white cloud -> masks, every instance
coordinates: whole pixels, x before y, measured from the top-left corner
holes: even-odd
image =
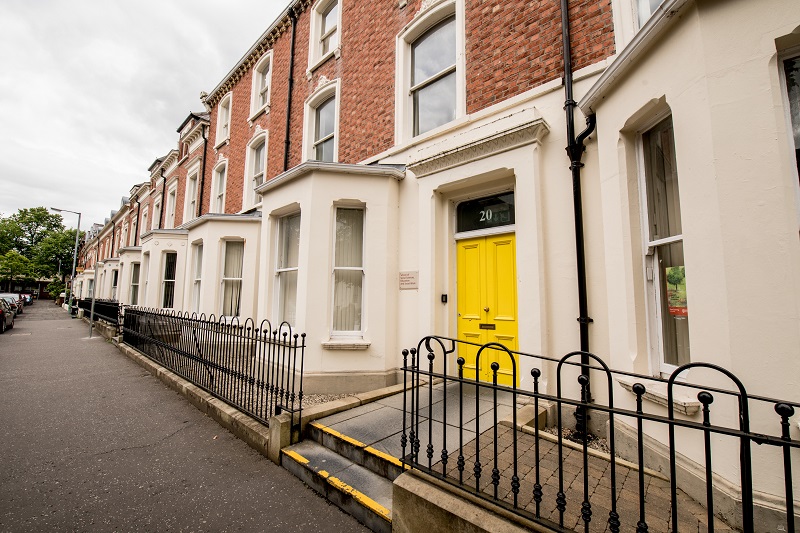
[[[148,179],[147,167],[156,159],[177,146],[177,128],[190,111],[203,111],[199,93],[212,90],[288,4],[288,0],[230,0],[224,3],[205,0],[110,2],[106,0],[3,0],[0,9],[0,214],[9,215],[24,207],[51,206],[83,212],[82,227],[104,220],[134,185]],[[75,225],[71,215],[65,214],[65,223]]]

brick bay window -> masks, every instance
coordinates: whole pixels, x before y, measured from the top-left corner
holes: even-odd
[[[644,189],[646,204],[645,261],[651,311],[650,322],[652,345],[658,357],[662,372],[671,372],[676,367],[690,362],[689,331],[689,318],[687,294],[687,271],[685,265],[682,231],[679,187],[673,125],[671,117],[660,122],[642,135]]]
[[[314,6],[311,11],[310,23],[309,56],[309,73],[333,55],[338,56],[340,43],[341,9],[339,0],[320,0]]]
[[[240,313],[243,268],[244,242],[240,241],[226,241],[224,244],[224,258],[221,293],[222,306],[221,315],[229,317],[238,317]]]
[[[166,252],[164,255],[163,274],[162,283],[162,308],[170,309],[174,307],[175,285],[177,261],[177,253],[173,252]]]
[[[291,326],[296,326],[296,306],[298,273],[301,213],[297,213],[280,218],[279,223],[278,262],[276,266],[277,288],[276,293],[278,297],[278,320],[288,322]]]
[[[362,331],[362,301],[364,274],[363,256],[364,210],[356,208],[340,208],[336,208],[333,279],[333,304],[332,335],[360,335]]]
[[[338,162],[338,131],[339,123],[338,110],[339,83],[338,79],[327,83],[306,100],[305,109],[304,142],[307,159],[326,162]]]

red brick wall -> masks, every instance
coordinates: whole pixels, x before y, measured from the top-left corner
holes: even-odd
[[[289,169],[305,161],[302,149],[305,100],[313,93],[323,75],[329,80],[340,79],[339,125],[339,162],[357,163],[394,146],[396,37],[419,10],[421,0],[410,0],[404,8],[399,8],[396,0],[342,0],[341,58],[332,57],[315,69],[311,79],[307,79],[310,19],[310,11],[306,10],[298,17],[295,46],[294,91],[291,111]],[[560,3],[556,0],[466,0],[466,21],[467,113],[473,113],[563,76]],[[270,133],[267,154],[267,180],[284,172],[285,125],[291,33],[288,28],[273,46],[270,110],[249,123],[252,68],[233,86],[230,142],[215,151],[218,103],[212,108],[202,212],[208,212],[211,198],[211,180],[220,153],[228,161],[226,212],[232,213],[241,210],[247,145],[254,135],[257,124]],[[577,70],[615,53],[610,0],[570,0],[573,68]]]

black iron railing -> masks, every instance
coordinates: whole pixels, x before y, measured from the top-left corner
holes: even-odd
[[[94,299],[94,316],[95,320],[102,320],[119,329],[122,307],[117,300],[105,299]],[[82,299],[77,302],[78,308],[84,310],[84,316],[88,318],[92,310],[92,299]]]
[[[266,424],[270,417],[284,411],[296,414],[297,425],[302,415],[303,362],[305,347],[305,334],[296,334],[286,322],[273,329],[269,321],[263,320],[257,328],[253,320],[248,319],[241,325],[237,318],[231,319],[200,316],[126,306],[124,314],[123,341],[155,361],[222,400]]]
[[[477,345],[453,339],[433,336],[424,338],[415,349],[404,350],[404,411],[401,441],[404,463],[556,531],[710,531],[730,528],[746,531],[794,531],[798,520],[792,466],[800,457],[800,441],[791,438],[790,421],[800,404],[748,394],[742,382],[726,369],[706,363],[692,363],[679,367],[667,380],[611,370],[598,356],[577,351],[556,359],[510,351],[499,344]],[[581,407],[594,421],[595,432],[576,433],[567,421]],[[540,392],[544,368],[555,382],[555,395]],[[540,427],[538,416],[545,407],[555,420],[548,421],[551,428]],[[588,357],[590,372],[582,372],[581,356]],[[688,371],[703,378],[703,382],[685,380]],[[586,397],[590,379],[594,398]]]

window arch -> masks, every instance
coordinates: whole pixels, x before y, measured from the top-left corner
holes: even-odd
[[[225,207],[227,180],[227,160],[224,160],[215,167],[213,172],[212,187],[210,203],[210,213],[225,213]]]
[[[324,84],[306,100],[305,106],[304,144],[306,159],[337,163],[338,159],[339,135],[338,137],[339,121],[340,84],[338,79]]]
[[[246,160],[246,179],[244,180],[243,203],[242,208],[246,209],[260,202],[261,200],[260,195],[255,192],[255,189],[264,183],[266,179],[267,153],[267,147],[268,133],[265,130],[252,139],[248,145]]]
[[[270,49],[258,62],[253,70],[252,79],[251,112],[251,119],[269,107],[271,92],[272,56],[272,52]]]

